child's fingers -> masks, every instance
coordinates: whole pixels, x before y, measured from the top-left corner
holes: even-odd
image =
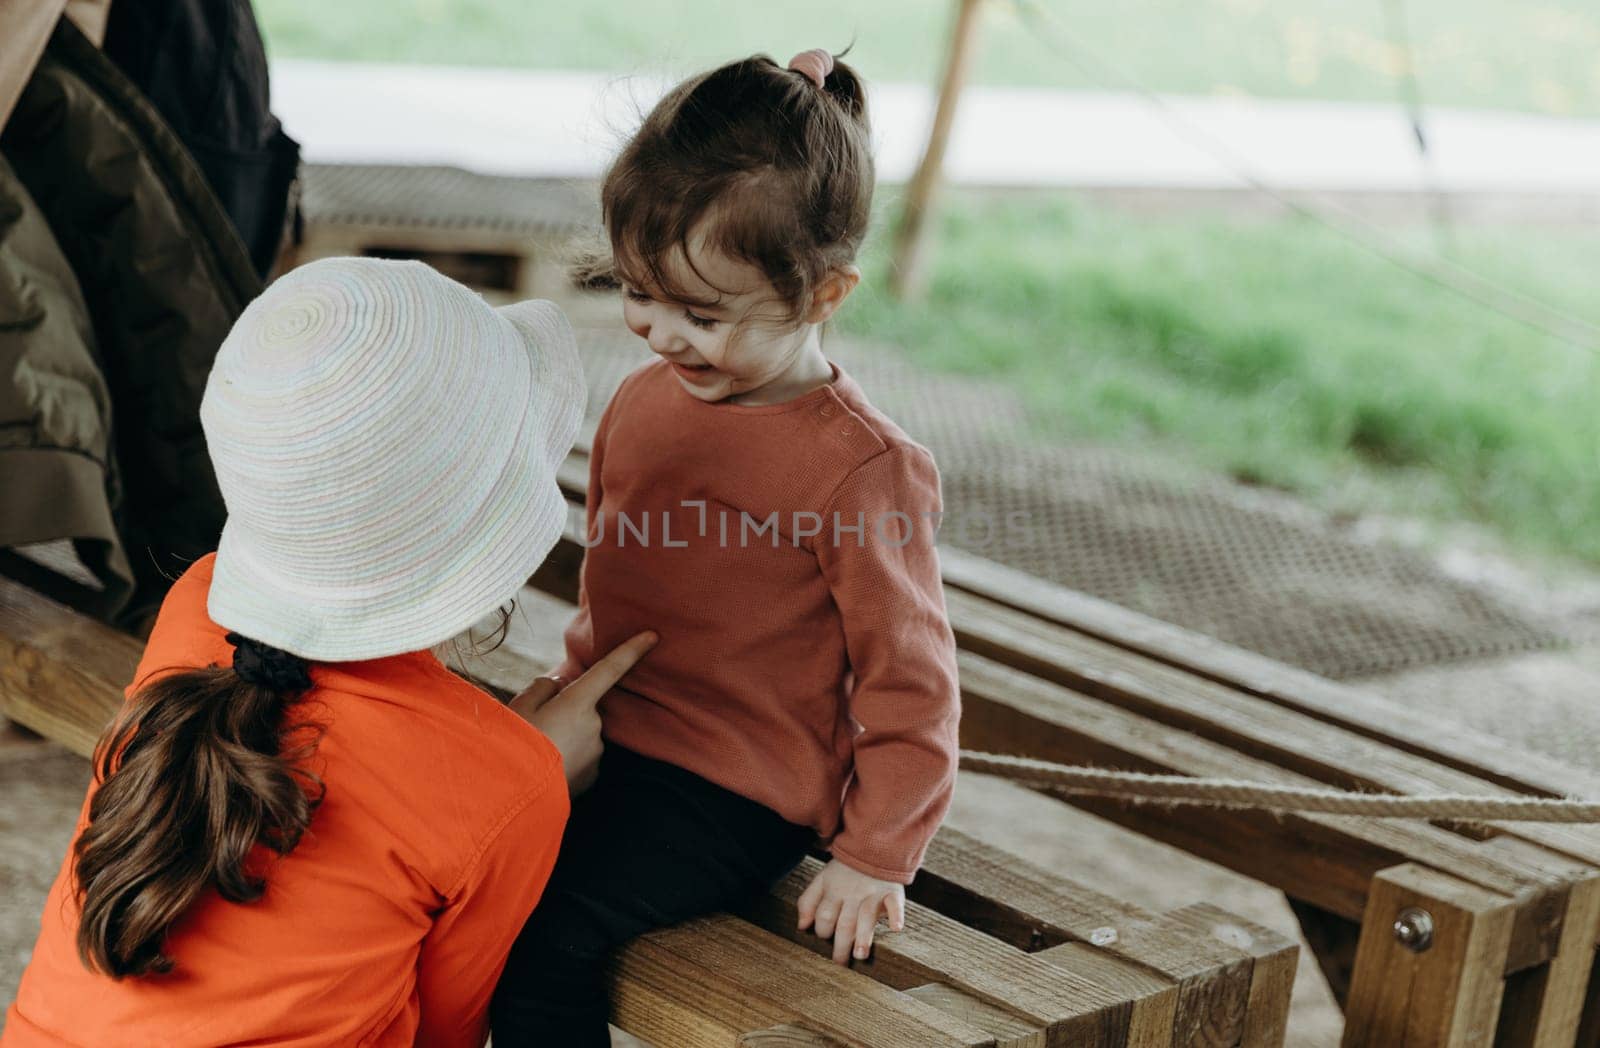
[[[858,909],[855,928],[853,957],[863,960],[869,956],[880,907],[879,900],[872,900],[862,904]]]
[[[846,965],[852,952],[852,947],[856,940],[858,912],[863,908],[853,900],[844,904],[838,917],[836,930],[834,937],[833,962],[840,965]]]
[[[902,893],[897,891],[889,894],[886,898],[884,903],[888,918],[889,930],[896,932],[903,930],[905,917],[904,912],[905,899]]]
[[[798,899],[797,904],[798,922],[797,926],[798,930],[803,931],[810,927],[816,915],[817,902],[820,895],[819,880],[813,879]]]
[[[833,937],[836,926],[836,921],[840,914],[841,903],[838,899],[824,898],[817,906],[815,925],[815,934],[820,938],[827,939]]]

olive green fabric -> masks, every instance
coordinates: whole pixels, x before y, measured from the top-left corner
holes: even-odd
[[[94,353],[92,328],[78,283],[36,203],[0,155],[0,494],[0,545],[12,546],[63,538],[74,538],[79,557],[100,580],[100,592],[81,599],[103,615],[118,611],[130,594],[133,579],[110,511],[117,492],[115,460],[111,453],[111,398]]]
[[[150,104],[70,22],[62,20],[0,138],[0,150],[41,211],[77,281],[92,324],[97,357],[115,413],[92,396],[78,398],[65,410],[66,426],[85,437],[110,422],[111,456],[120,468],[120,498],[113,482],[105,500],[125,547],[138,591],[123,615],[134,617],[158,604],[169,580],[216,545],[225,513],[205,447],[197,411],[214,354],[235,318],[261,287],[243,245],[190,157]],[[59,537],[72,535],[60,491],[48,478],[34,477],[6,490],[6,502],[45,496],[47,505],[18,508],[13,515],[35,522],[57,520]],[[45,370],[59,372],[76,366],[47,345],[40,347]],[[36,415],[22,443],[40,450],[48,443]],[[20,541],[0,531],[0,547]]]

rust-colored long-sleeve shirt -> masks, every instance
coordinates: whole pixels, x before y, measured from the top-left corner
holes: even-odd
[[[957,763],[959,702],[954,642],[945,611],[934,534],[941,505],[938,474],[930,454],[869,403],[857,384],[835,366],[833,382],[785,403],[757,406],[704,402],[688,395],[664,360],[641,366],[624,381],[601,419],[590,458],[587,542],[578,614],[566,632],[565,676],[573,675],[640,629],[657,630],[661,642],[600,705],[604,736],[628,748],[679,765],[830,837],[834,856],[872,876],[908,884],[951,801]]]
[[[287,1046],[482,1046],[488,1034],[488,1003],[511,944],[545,887],[570,809],[561,756],[551,741],[490,696],[450,673],[433,655],[421,652],[363,662],[312,666],[313,689],[303,699],[305,714],[326,728],[312,762],[327,790],[307,833],[289,856],[265,860],[266,892],[257,902],[234,905],[209,892],[173,930],[166,945],[177,966],[171,974],[117,980],[85,970],[76,950],[77,915],[69,855],[48,895],[39,938],[0,1037],[3,1048],[92,1044],[98,1048],[240,1044]],[[232,648],[205,614],[214,558],[208,555],[190,568],[169,593],[129,694],[158,673],[231,662]]]

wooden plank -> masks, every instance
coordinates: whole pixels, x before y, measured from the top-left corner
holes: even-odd
[[[964,650],[972,651],[1019,669],[1308,776],[1324,784],[1405,793],[1455,793],[1471,795],[1515,795],[1512,790],[1435,763],[1363,735],[1261,701],[1167,665],[963,593],[947,592],[951,623]],[[1495,822],[1493,830],[1514,835],[1600,866],[1600,828]]]
[[[1547,912],[1566,889],[1543,864],[1529,864],[1523,855],[1485,850],[1483,844],[1428,824],[1338,816],[1282,814],[1186,806],[1177,814],[1155,807],[1079,796],[1068,802],[1228,867],[1345,916],[1358,919],[1364,911],[1370,878],[1379,870],[1408,861],[1423,862],[1518,901],[1513,970],[1545,962],[1555,950]],[[1146,771],[1232,777],[1290,785],[1316,785],[1309,778],[978,656],[958,652],[963,692],[962,745],[995,752],[1026,753],[1043,759]]]
[[[64,745],[81,756],[90,757],[102,733],[123,706],[123,688],[132,679],[143,647],[136,640],[9,580],[0,577],[0,714]]]
[[[787,1010],[788,1021],[849,1044],[871,1045],[875,1048],[987,1048],[995,1043],[989,1034],[944,1012],[856,972],[817,959],[809,951],[727,914],[695,919],[642,936],[637,942],[650,943],[676,956],[676,964],[695,971],[705,984],[757,1007]]]
[[[1509,900],[1441,872],[1408,864],[1378,874],[1369,897],[1346,1016],[1345,1046],[1383,1045],[1387,1048],[1468,1048],[1493,1044],[1500,1009],[1506,952],[1510,943],[1514,907]],[[1409,949],[1396,934],[1397,923],[1421,912],[1431,924],[1431,943],[1420,950]]]
[[[80,613],[0,575],[0,633],[13,642],[43,649],[80,670],[120,689],[131,681],[143,648],[143,644],[131,636]]]
[[[944,984],[931,983],[904,990],[908,995],[955,1016],[988,1033],[995,1038],[997,1048],[1045,1048],[1047,1042],[1044,1030],[980,999]]]
[[[1576,879],[1569,894],[1556,955],[1549,963],[1509,976],[1506,981],[1496,1048],[1565,1048],[1577,1042],[1595,956],[1594,942],[1600,935],[1600,871],[1591,870]]]
[[[1600,1048],[1600,962],[1591,967],[1590,983],[1582,1016],[1574,1044],[1575,1048]]]
[[[1252,955],[1213,936],[1211,928],[1197,926],[1181,914],[1159,916],[1059,876],[985,844],[947,825],[939,831],[925,854],[923,867],[908,891],[909,898],[1026,950],[1045,950],[1066,941],[1092,942],[1100,952],[1139,965],[1170,980],[1179,991],[1174,1020],[1175,1044],[1235,1046],[1243,1037],[1252,979]]]
[[[851,959],[850,968],[900,990],[932,982],[942,983],[1011,1014],[1028,1025],[1044,1028],[1047,1044],[1118,1045],[1126,1043],[1130,1030],[1165,1029],[1169,1041],[1177,994],[1169,981],[1135,965],[1098,953],[1091,947],[1070,943],[1065,954],[1047,961],[976,931],[919,904],[908,901],[904,931],[878,933],[871,957],[864,961]],[[808,857],[749,908],[746,915],[755,923],[822,956],[831,957],[833,943],[797,929],[798,898],[821,868],[821,862]]]
[[[1233,689],[1368,736],[1449,767],[1520,792],[1556,796],[1579,795],[1600,797],[1600,777],[1586,770],[1572,768],[1543,756],[1508,749],[1503,740],[1419,713],[1360,688],[1339,683],[1181,627],[1161,621],[960,550],[941,547],[941,564],[946,587],[958,589],[1071,629],[1085,635],[1158,660]]]
[[[782,1024],[778,1026],[743,1034],[738,1041],[739,1048],[848,1048],[841,1042],[794,1024]]]
[[[613,956],[607,974],[612,1023],[627,1033],[659,1045],[687,1048],[735,1048],[748,1033],[773,1029],[787,1023],[794,1013],[788,1008],[740,993],[728,983],[706,975],[646,938],[632,942]],[[813,1034],[811,1041],[795,1040],[792,1034],[787,1044],[830,1044],[828,1040]],[[770,1043],[786,1043],[780,1038],[772,1038]]]
[[[1198,903],[1161,915],[1154,929],[1166,934],[1181,927],[1205,932],[1213,938],[1248,955],[1251,960],[1249,992],[1244,1011],[1243,1026],[1236,1042],[1239,1048],[1277,1048],[1285,1043],[1293,988],[1298,964],[1298,944],[1285,936],[1221,910],[1210,903]],[[1232,1035],[1232,1026],[1223,1026],[1197,1010],[1196,1015],[1204,1020],[1205,1026],[1192,1029],[1193,1044],[1226,1043],[1221,1039]]]

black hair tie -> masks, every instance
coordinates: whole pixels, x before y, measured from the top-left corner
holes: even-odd
[[[225,639],[235,647],[232,666],[237,675],[249,684],[282,692],[302,692],[308,690],[312,684],[309,672],[309,662],[301,657],[236,633],[228,633]]]

